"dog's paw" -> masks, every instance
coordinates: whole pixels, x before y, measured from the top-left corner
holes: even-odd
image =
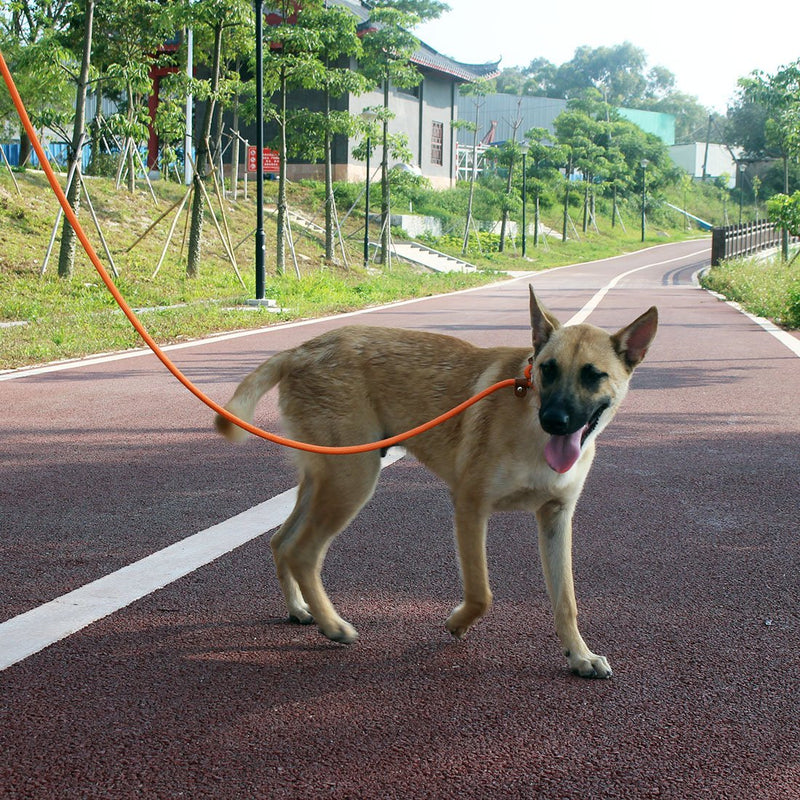
[[[299,611],[297,612],[291,612],[288,617],[290,622],[294,624],[309,625],[314,622],[313,616],[306,611]]]
[[[581,655],[573,654],[568,651],[565,654],[571,671],[581,677],[588,678],[610,678],[613,674],[607,659],[603,656],[592,653],[588,651]]]
[[[448,631],[456,638],[462,639],[475,622],[483,616],[488,608],[488,604],[479,608],[475,605],[469,605],[462,603],[452,611],[445,624]]]
[[[354,627],[342,619],[339,623],[327,630],[320,627],[320,631],[324,636],[332,641],[343,644],[350,644],[356,641],[358,637],[358,633]]]

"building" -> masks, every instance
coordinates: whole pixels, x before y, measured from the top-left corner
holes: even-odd
[[[497,75],[499,62],[483,64],[465,64],[443,55],[421,41],[411,60],[421,74],[421,83],[410,90],[389,85],[389,110],[395,115],[389,124],[390,134],[405,134],[413,157],[412,164],[402,165],[427,178],[435,188],[447,188],[455,183],[457,175],[456,139],[452,124],[458,117],[460,85]],[[360,142],[336,135],[333,143],[332,160],[333,178],[337,181],[364,181],[367,164],[354,158],[353,150]],[[383,106],[384,98],[382,86],[361,95],[349,95],[331,100],[334,109],[359,116],[365,108]],[[358,20],[359,36],[369,36],[374,27],[370,20],[370,7],[359,0],[333,0],[336,4],[350,10]],[[322,179],[324,165],[291,160],[287,164],[287,176],[294,180],[305,178]],[[322,111],[324,98],[319,91],[295,91],[289,96],[288,105]],[[382,148],[373,142],[371,170],[381,162]],[[251,143],[256,138],[254,129],[242,133]],[[359,63],[351,58],[350,68],[357,72]],[[275,132],[267,126],[267,139]]]
[[[478,124],[479,139],[483,139],[491,132],[496,143],[512,139],[514,124],[521,119],[516,140],[521,140],[525,132],[535,127],[554,131],[554,121],[567,107],[567,100],[498,93],[479,98],[464,96],[459,97],[458,106],[459,117]],[[646,132],[656,135],[668,146],[675,143],[675,117],[670,114],[632,109],[618,108],[618,112],[621,117],[632,122]],[[461,131],[458,138],[460,145],[467,146],[472,144],[472,133]]]
[[[736,159],[741,155],[739,148],[731,148],[721,144],[701,142],[695,142],[686,144],[674,145],[669,148],[670,156],[675,164],[686,171],[693,178],[717,178],[727,176],[727,188],[734,188],[737,184],[737,170],[740,166]]]

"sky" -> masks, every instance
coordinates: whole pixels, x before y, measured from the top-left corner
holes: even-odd
[[[749,11],[745,19],[748,6],[726,0],[671,0],[660,4],[631,0],[563,0],[544,4],[523,0],[446,0],[452,9],[439,19],[417,27],[414,34],[438,52],[465,63],[487,63],[502,58],[501,67],[527,66],[534,58],[542,57],[558,65],[570,60],[578,47],[613,46],[627,41],[646,52],[648,67],[663,66],[675,75],[677,91],[696,97],[703,106],[723,114],[736,94],[737,80],[758,69],[772,75],[781,67],[800,59],[800,40],[792,11],[777,11],[787,0]]]

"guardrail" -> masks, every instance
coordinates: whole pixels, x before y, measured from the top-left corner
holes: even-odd
[[[716,266],[723,260],[739,256],[746,256],[767,249],[780,246],[781,240],[781,229],[766,220],[752,223],[722,227],[713,227],[712,235],[711,265]],[[790,237],[790,241],[798,241],[798,237]]]

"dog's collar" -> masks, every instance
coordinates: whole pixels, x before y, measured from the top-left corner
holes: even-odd
[[[524,378],[517,378],[515,381],[514,389],[516,396],[521,398],[526,396],[528,390],[536,390],[532,380],[532,372],[533,358],[528,358],[528,365],[524,371]]]

